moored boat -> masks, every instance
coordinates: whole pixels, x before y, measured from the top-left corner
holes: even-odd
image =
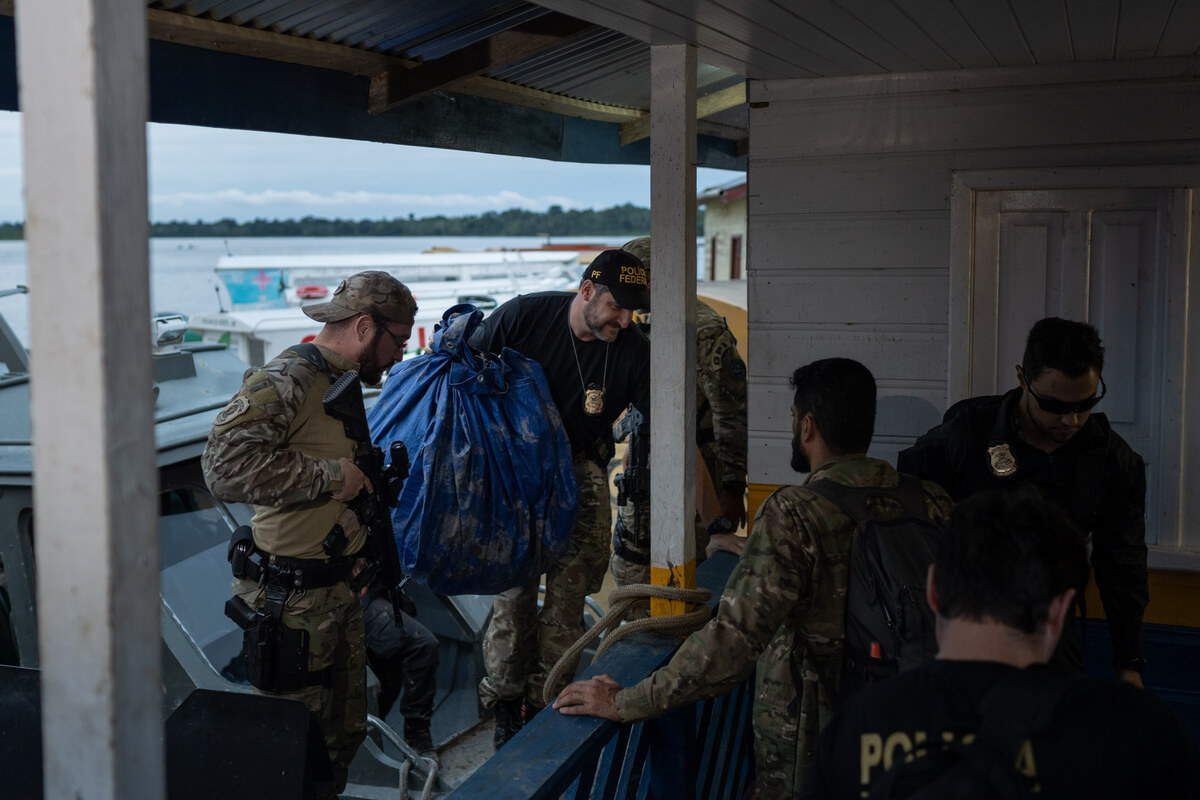
[[[343,278],[362,270],[384,270],[394,275],[412,290],[420,306],[410,342],[410,352],[422,352],[445,308],[467,302],[486,312],[518,294],[574,288],[578,284],[581,265],[596,254],[580,250],[510,250],[469,252],[445,251],[418,253],[225,256],[216,265],[219,311],[191,315],[188,326],[202,341],[229,344],[245,362],[257,367],[288,346],[315,336],[321,325],[301,313],[302,306],[324,300]]]
[[[187,323],[181,315],[162,315],[152,320],[154,423],[158,470],[158,543],[163,671],[162,682],[164,712],[172,714],[193,697],[219,697],[222,708],[236,708],[237,697],[250,694],[241,659],[242,633],[223,612],[232,581],[226,552],[232,529],[249,521],[253,511],[248,505],[221,502],[207,490],[199,460],[216,414],[238,390],[247,365],[229,348],[220,344],[182,341]],[[33,443],[28,352],[0,314],[0,706],[26,683],[36,692],[39,651],[35,567]],[[411,583],[408,592],[418,609],[418,619],[438,637],[440,664],[433,716],[433,739],[440,746],[476,726],[480,719],[475,687],[482,676],[481,642],[491,609],[491,597],[476,595],[444,597]],[[438,797],[450,788],[427,763],[415,760],[405,767],[399,708],[393,708],[388,720],[371,719],[368,740],[354,760],[345,797],[372,798],[393,795],[404,781],[416,792],[428,787]],[[375,679],[370,677],[368,709],[375,714]],[[30,770],[40,769],[41,759],[30,759]],[[40,774],[24,776],[40,786]],[[211,730],[223,730],[213,717]],[[36,708],[36,700],[19,706]]]

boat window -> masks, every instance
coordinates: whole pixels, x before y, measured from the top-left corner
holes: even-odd
[[[166,568],[218,544],[227,543],[230,535],[230,529],[207,490],[201,487],[186,485],[167,489],[160,494],[160,518],[159,522],[161,567]]]
[[[238,655],[241,648],[241,632],[223,614],[224,605],[230,594],[231,576],[226,554],[232,528],[249,520],[250,508],[239,504],[225,505],[214,499],[204,485],[184,483],[167,487],[160,494],[159,532],[160,536],[161,589],[163,602],[188,638],[197,646],[214,670],[218,671]]]
[[[7,588],[7,584],[2,557],[0,559],[0,664],[15,666],[19,665],[19,659],[15,642],[10,623],[11,609],[11,604]]]

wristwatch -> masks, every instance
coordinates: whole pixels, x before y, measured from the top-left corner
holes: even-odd
[[[710,525],[707,532],[709,536],[720,534],[730,534],[736,532],[737,526],[731,520],[724,516],[718,516]]]
[[[1147,664],[1146,660],[1143,656],[1139,656],[1132,659],[1130,659],[1124,664],[1119,666],[1120,669],[1134,671],[1140,674],[1145,671]]]

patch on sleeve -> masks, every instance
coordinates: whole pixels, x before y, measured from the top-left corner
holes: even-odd
[[[738,358],[731,364],[729,372],[732,378],[738,382],[745,382],[746,378],[746,366],[743,360]]]
[[[728,343],[724,341],[719,341],[710,353],[709,362],[710,369],[714,372],[720,372],[723,366],[725,354],[729,347]]]
[[[214,421],[214,425],[219,426],[225,425],[232,422],[240,417],[252,408],[249,400],[246,396],[239,394],[218,414]]]

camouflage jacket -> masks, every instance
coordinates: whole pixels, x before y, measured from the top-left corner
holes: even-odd
[[[701,453],[717,490],[725,486],[738,493],[745,488],[747,461],[747,431],[746,366],[736,347],[737,343],[724,318],[709,305],[697,299],[697,429],[696,434]]]
[[[820,729],[834,713],[829,692],[837,692],[840,682],[848,556],[856,524],[833,503],[800,486],[788,486],[775,491],[761,506],[742,555],[728,581],[713,621],[685,641],[671,661],[635,686],[617,693],[617,708],[623,722],[656,717],[673,707],[728,692],[757,668],[753,724],[757,734],[794,743],[803,761],[809,759]],[[811,473],[809,480],[826,478],[847,486],[896,486],[900,478],[889,463],[862,455],[831,458]],[[945,524],[952,502],[935,483],[924,482],[927,509],[932,520]],[[900,505],[886,499],[871,500],[867,507],[880,518],[900,516]]]
[[[352,553],[361,547],[363,534],[355,514],[344,504],[329,497],[342,486],[341,457],[354,458],[354,442],[346,437],[342,424],[325,415],[321,400],[336,376],[358,366],[323,346],[320,350],[332,374],[323,372],[289,349],[259,369],[247,370],[240,390],[216,418],[201,461],[205,479],[214,495],[225,501],[255,504],[254,537],[259,547],[275,555],[305,558],[326,558],[320,544],[335,524],[341,524],[350,542],[345,552]]]

